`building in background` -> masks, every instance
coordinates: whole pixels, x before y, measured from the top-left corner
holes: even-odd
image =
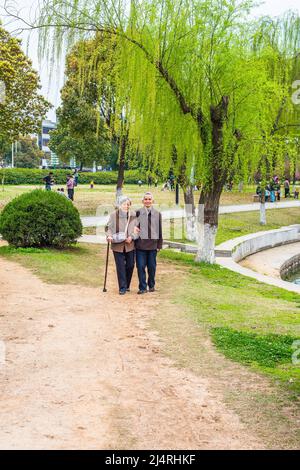
[[[42,120],[42,133],[38,135],[38,143],[39,147],[44,153],[44,157],[42,160],[42,167],[55,167],[59,166],[60,162],[58,157],[55,153],[51,151],[49,147],[50,136],[49,132],[57,128],[57,124],[50,120]]]

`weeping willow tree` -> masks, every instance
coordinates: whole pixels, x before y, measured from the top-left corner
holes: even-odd
[[[261,128],[260,157],[258,166],[261,176],[262,191],[260,217],[260,223],[266,226],[265,187],[277,172],[283,176],[285,162],[287,157],[295,168],[298,160],[297,145],[297,135],[300,135],[300,125],[297,112],[292,101],[292,88],[296,71],[298,66],[298,56],[300,49],[300,19],[298,15],[289,12],[282,17],[274,19],[268,18],[263,18],[258,22],[258,26],[252,42],[253,53],[259,57],[263,57],[267,66],[270,91],[265,98],[265,105],[268,112],[268,119]]]
[[[118,78],[118,94],[115,108],[120,109],[129,124],[128,137],[143,153],[151,150],[152,163],[170,168],[172,149],[176,148],[178,165],[184,169],[184,175],[188,182],[192,173],[201,183],[201,194],[198,203],[198,240],[199,246],[197,260],[214,263],[214,250],[221,193],[228,177],[238,171],[245,174],[254,170],[262,159],[262,144],[274,123],[274,117],[266,103],[271,103],[273,94],[281,98],[281,82],[270,71],[270,59],[274,59],[274,45],[268,39],[270,30],[262,28],[260,24],[250,23],[247,16],[253,4],[251,0],[117,0],[77,0],[73,2],[62,0],[49,0],[40,10],[36,24],[27,24],[28,28],[40,28],[40,55],[53,57],[58,56],[76,40],[98,33],[118,38],[120,74]],[[278,23],[277,37],[287,34],[283,24]],[[253,47],[255,38],[260,47]],[[294,36],[298,48],[298,36]]]

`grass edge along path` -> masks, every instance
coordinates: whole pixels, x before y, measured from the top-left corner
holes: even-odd
[[[164,250],[160,255],[161,259],[189,267],[184,285],[176,290],[175,303],[187,308],[192,318],[207,330],[214,345],[225,357],[263,373],[278,381],[291,392],[291,397],[297,398],[300,393],[300,364],[293,364],[292,359],[294,351],[293,344],[300,339],[300,295],[261,283],[216,265],[212,266],[203,264],[195,263],[193,255],[179,253],[169,250]]]

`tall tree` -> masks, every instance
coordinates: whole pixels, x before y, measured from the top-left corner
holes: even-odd
[[[159,0],[145,1],[131,0],[129,9],[127,0],[79,0],[75,3],[58,0],[51,0],[42,7],[36,27],[40,28],[41,48],[45,54],[49,40],[49,31],[53,31],[51,46],[53,54],[61,52],[64,39],[67,43],[96,31],[117,38],[121,48],[120,60],[122,72],[118,88],[118,101],[124,103],[124,98],[129,97],[130,105],[126,111],[126,117],[130,125],[129,140],[136,141],[142,151],[151,145],[154,150],[156,159],[164,159],[165,165],[170,166],[174,144],[177,150],[179,163],[187,157],[186,168],[187,176],[195,162],[202,186],[198,207],[199,221],[199,248],[197,259],[213,263],[220,197],[229,175],[242,165],[244,169],[251,167],[259,161],[260,146],[251,144],[269,131],[271,118],[264,103],[280,86],[269,73],[269,54],[272,44],[265,45],[253,53],[253,39],[257,31],[257,25],[250,22],[247,16],[253,4],[252,0]],[[299,47],[299,36],[294,35],[295,44]],[[292,53],[288,48],[285,55]],[[247,152],[250,145],[253,152]],[[297,31],[299,23],[295,22]]]
[[[33,70],[31,60],[25,55],[21,49],[19,40],[11,36],[0,24],[0,81],[2,84],[3,99],[0,100],[0,136],[12,141],[20,135],[39,132],[41,125],[41,121],[45,116],[51,105],[39,93],[40,86],[37,72]]]
[[[38,168],[42,159],[44,154],[39,148],[37,144],[36,138],[32,138],[32,137],[28,135],[26,136],[20,136],[18,140],[17,145],[15,157],[15,166],[21,168]]]

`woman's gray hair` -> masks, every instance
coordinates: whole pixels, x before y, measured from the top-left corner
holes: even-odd
[[[131,205],[131,199],[129,197],[125,196],[121,196],[118,200],[118,207],[122,207],[120,206],[125,202],[129,201]]]

